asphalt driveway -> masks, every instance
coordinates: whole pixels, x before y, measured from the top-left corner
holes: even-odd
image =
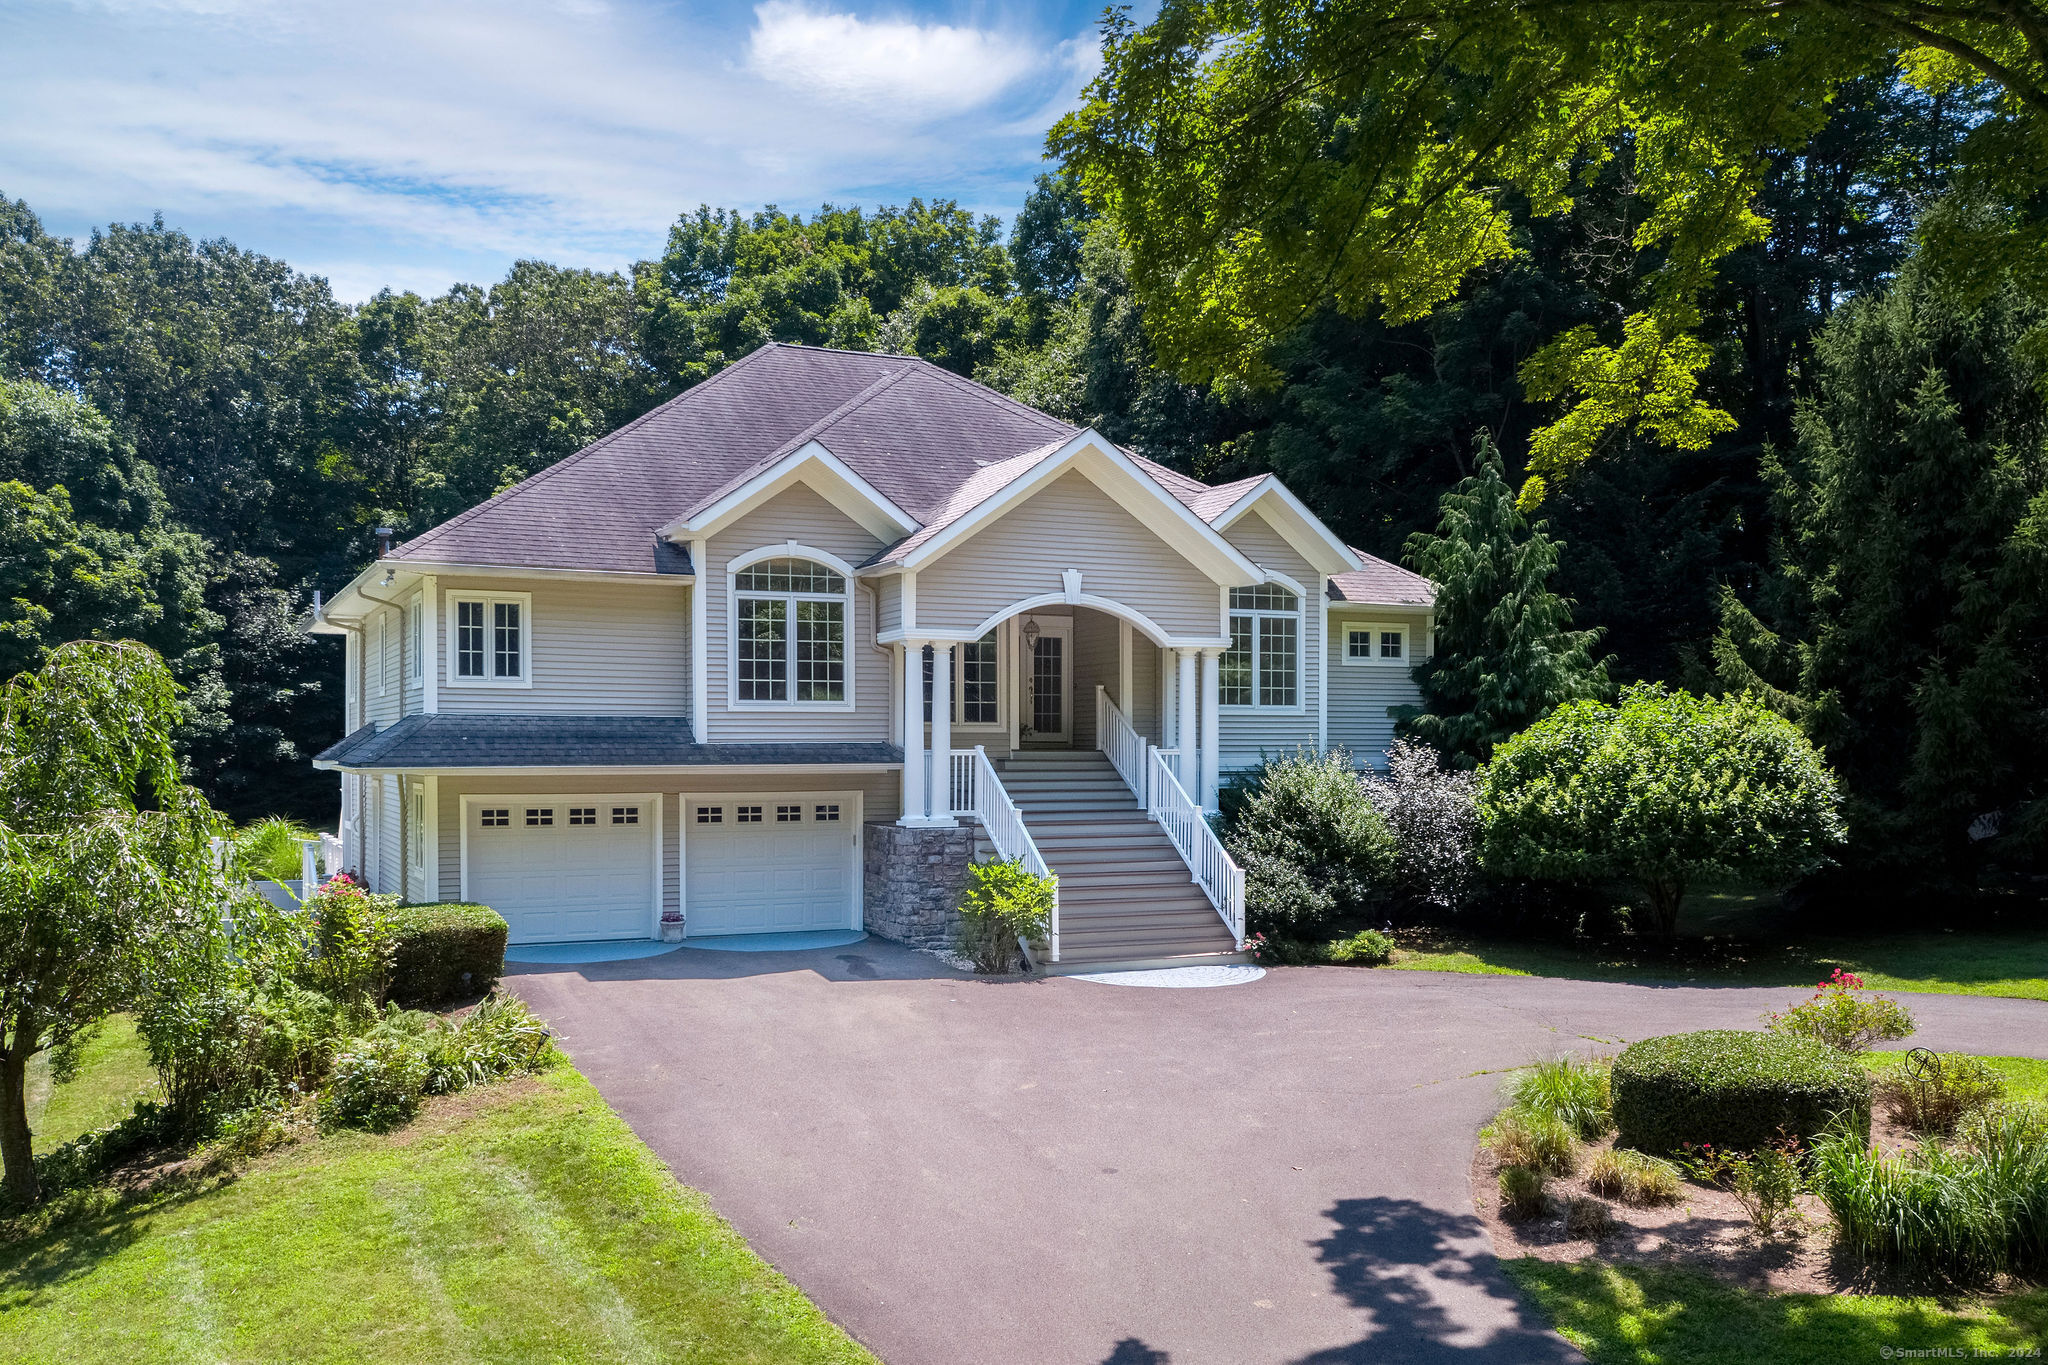
[[[511,985],[556,1027],[574,1061],[682,1180],[703,1190],[754,1247],[890,1365],[1340,1362],[1553,1362],[1580,1358],[1525,1311],[1497,1268],[1470,1202],[1467,1175],[1475,1131],[1498,1106],[1499,1072],[1561,1050],[1600,1051],[1640,1037],[1702,1027],[1753,1026],[1762,1012],[1799,999],[1799,991],[1644,986],[1331,968],[1279,969],[1252,985],[1190,990],[1125,988],[1068,979],[995,982],[952,974],[927,957],[873,939],[847,948],[773,955],[694,951],[595,967],[515,967]],[[2048,1057],[2048,1004],[1974,997],[1912,996],[1921,1046]]]

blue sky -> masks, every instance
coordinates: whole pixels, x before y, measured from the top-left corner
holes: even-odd
[[[51,231],[81,237],[98,224],[163,217],[197,236],[222,236],[330,279],[339,298],[359,300],[385,285],[434,293],[457,281],[494,282],[520,256],[611,269],[659,252],[669,221],[700,202],[750,209],[769,203],[807,212],[822,202],[876,204],[935,195],[1008,217],[1040,169],[1043,134],[1095,71],[1099,5],[877,5],[864,0],[766,0],[737,4],[665,4],[642,0],[341,0],[0,0],[0,194],[28,201]]]

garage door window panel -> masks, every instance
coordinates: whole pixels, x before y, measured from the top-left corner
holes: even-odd
[[[656,919],[655,822],[643,819],[630,824],[611,823],[612,809],[643,811],[645,799],[595,796],[476,803],[464,827],[464,896],[493,907],[507,919],[513,942],[534,943],[647,938]]]
[[[767,793],[735,802],[692,803],[685,852],[685,915],[688,937],[714,937],[721,934],[789,932],[848,927],[858,914],[859,857],[857,811],[851,799],[834,794]],[[720,808],[727,815],[723,823],[704,819],[705,815]]]

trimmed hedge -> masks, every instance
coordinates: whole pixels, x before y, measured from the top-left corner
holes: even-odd
[[[390,918],[395,937],[388,997],[406,1005],[434,1005],[459,997],[485,994],[500,980],[509,925],[496,911],[478,903],[412,903],[397,907]]]
[[[1839,1114],[1848,1114],[1855,1130],[1868,1138],[1872,1094],[1869,1074],[1853,1059],[1810,1039],[1774,1033],[1715,1030],[1653,1038],[1633,1044],[1616,1058],[1611,1072],[1612,1106],[1620,1145],[1662,1156],[1689,1143],[1753,1151],[1785,1134],[1810,1142]]]

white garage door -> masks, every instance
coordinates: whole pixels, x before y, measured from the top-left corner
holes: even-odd
[[[651,796],[579,796],[565,797],[511,796],[465,800],[466,898],[495,908],[508,921],[512,943],[542,943],[651,937],[655,929],[653,857],[657,834],[655,807]]]
[[[685,808],[686,922],[689,936],[848,928],[854,924],[854,876],[858,819],[855,794],[768,794],[690,800]]]

